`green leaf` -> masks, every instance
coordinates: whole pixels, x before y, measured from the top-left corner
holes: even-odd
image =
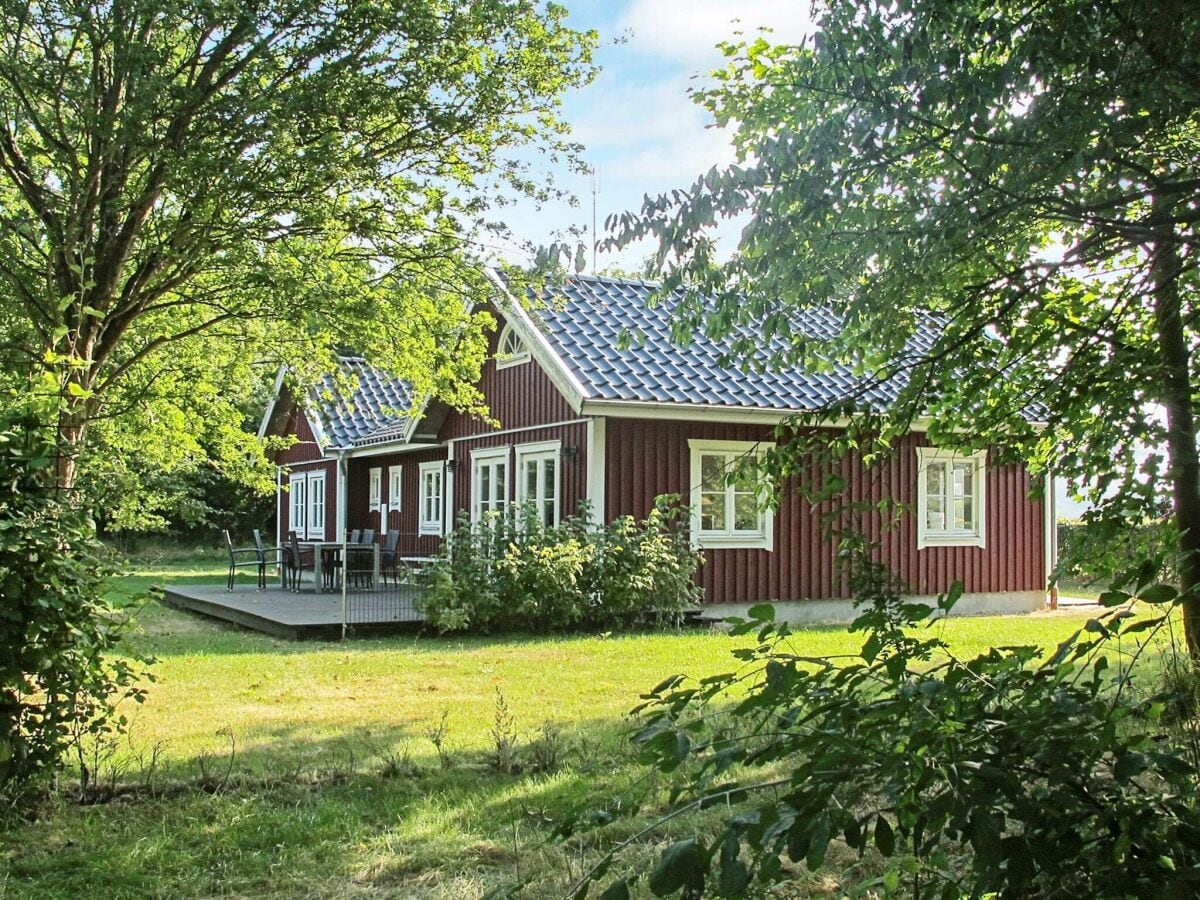
[[[665,896],[688,886],[692,886],[703,882],[706,865],[706,856],[702,847],[695,839],[688,839],[671,845],[663,854],[658,864],[651,873],[648,880],[649,887],[655,896]]]
[[[630,892],[628,882],[626,878],[621,878],[614,882],[599,895],[599,900],[629,900],[630,896]]]
[[[883,857],[891,857],[895,850],[895,836],[892,826],[881,813],[876,819],[874,834],[874,842],[877,849]]]
[[[1177,589],[1169,584],[1160,583],[1151,586],[1139,592],[1138,599],[1143,602],[1150,604],[1160,604],[1173,602],[1178,598],[1179,594]]]

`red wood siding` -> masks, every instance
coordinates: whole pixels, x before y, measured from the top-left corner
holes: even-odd
[[[1029,498],[1030,481],[1022,466],[989,467],[986,476],[986,549],[968,547],[916,548],[916,523],[912,514],[905,514],[896,526],[886,528],[879,513],[862,521],[868,535],[880,541],[882,555],[914,594],[943,592],[955,581],[962,581],[966,592],[1000,592],[1044,589],[1043,506]],[[795,491],[785,490],[775,517],[775,551],[744,549],[707,550],[698,578],[709,602],[781,599],[848,598],[849,588],[834,570],[835,550],[823,535],[822,516],[831,506],[810,507]],[[762,426],[610,419],[607,425],[606,472],[606,519],[623,514],[645,517],[658,494],[677,493],[687,499],[690,489],[689,439],[768,441],[772,430]],[[843,460],[841,474],[851,486],[851,501],[894,499],[915,508],[917,479],[916,447],[926,443],[923,434],[907,435],[890,461],[866,471],[855,456]]]
[[[480,386],[491,416],[498,421],[500,429],[511,429],[571,420],[578,417],[550,379],[535,360],[497,370],[494,357],[499,334],[503,327],[503,322],[498,315],[498,328],[489,338],[489,358],[483,367]],[[439,440],[446,440],[493,431],[494,427],[478,417],[451,411],[439,432]]]
[[[356,458],[348,460],[347,529],[373,528],[379,541],[388,529],[397,530],[401,533],[400,551],[402,555],[421,556],[433,555],[440,545],[440,536],[419,535],[419,467],[421,463],[446,459],[446,451],[440,448],[431,450]],[[388,520],[385,525],[381,519],[381,512],[369,509],[369,473],[374,467],[381,470],[381,502],[388,508]],[[401,479],[402,496],[399,511],[391,510],[395,499],[391,495],[389,468],[397,465],[402,466]]]
[[[454,507],[456,511],[471,511],[471,451],[506,446],[510,448],[507,484],[509,500],[514,502],[516,485],[515,452],[520,445],[560,439],[564,450],[569,447],[577,448],[573,459],[565,453],[560,456],[560,518],[565,518],[576,513],[587,492],[587,440],[586,423],[581,422],[568,425],[538,428],[516,434],[486,434],[458,441],[455,445],[456,466],[453,479]]]

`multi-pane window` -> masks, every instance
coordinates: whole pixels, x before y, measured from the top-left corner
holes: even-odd
[[[370,511],[376,511],[380,509],[382,496],[382,470],[379,468],[371,468],[369,471],[369,507]]]
[[[419,470],[419,531],[424,534],[440,534],[442,530],[443,484],[443,464],[439,461],[421,464]]]
[[[289,477],[290,512],[289,521],[289,530],[294,531],[299,539],[325,539],[326,487],[326,474],[322,472],[292,473]]]
[[[472,520],[477,521],[489,515],[502,513],[507,504],[508,447],[497,450],[479,451],[472,455]]]
[[[965,455],[935,448],[918,447],[918,548],[931,545],[956,546],[984,546],[984,508],[985,496],[983,475],[986,463],[985,452]]]
[[[298,537],[307,538],[307,475],[302,473],[293,473],[289,478],[290,513],[289,520],[290,530],[295,532]]]
[[[559,520],[559,457],[560,445],[558,441],[528,445],[517,447],[517,461],[519,476],[517,488],[518,500],[523,506],[531,506],[542,525],[555,526]]]
[[[402,475],[402,465],[389,466],[388,473],[389,484],[388,499],[388,506],[389,512],[399,512],[402,508],[402,488],[403,484]]]
[[[325,539],[325,508],[326,498],[325,473],[309,473],[307,490],[308,498],[307,535],[310,539]]]
[[[746,547],[772,549],[773,527],[771,512],[763,502],[756,481],[756,465],[764,451],[762,444],[751,442],[712,441],[692,440],[690,444],[693,517],[693,537],[701,548]]]
[[[526,362],[530,359],[529,353],[524,343],[514,330],[510,324],[506,324],[500,335],[496,357],[497,363],[497,368],[504,368]]]

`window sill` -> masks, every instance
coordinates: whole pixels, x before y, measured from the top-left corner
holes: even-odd
[[[423,536],[441,536],[442,530],[440,523],[434,525],[421,525],[419,528],[419,534]]]
[[[766,536],[760,535],[738,536],[701,534],[696,537],[695,544],[700,549],[752,549],[773,551],[772,543]]]
[[[985,540],[982,534],[930,534],[918,536],[917,550],[941,547],[968,547],[985,548]]]
[[[503,359],[496,359],[496,369],[499,370],[513,367],[528,363],[531,359],[530,355],[528,353]]]

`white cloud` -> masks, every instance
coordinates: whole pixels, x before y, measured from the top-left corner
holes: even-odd
[[[719,65],[720,55],[715,46],[719,41],[733,39],[737,30],[752,39],[758,27],[772,28],[771,40],[783,43],[796,42],[813,30],[811,11],[807,0],[633,0],[620,20],[620,28],[632,32],[631,44],[634,49],[653,56],[678,60],[693,65]]]

